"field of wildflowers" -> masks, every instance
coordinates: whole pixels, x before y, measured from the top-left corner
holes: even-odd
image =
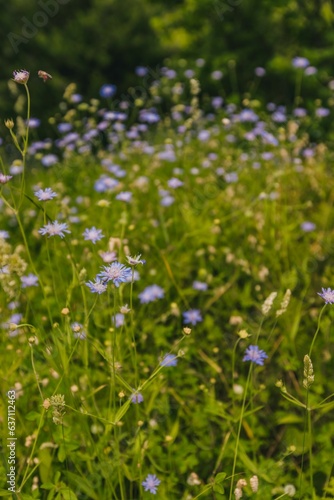
[[[34,75],[25,70],[14,71],[13,80],[26,104],[26,116],[5,120],[0,179],[1,195],[0,253],[2,442],[0,496],[28,500],[36,499],[129,500],[156,498],[169,500],[258,498],[262,500],[283,498],[318,499],[334,497],[333,419],[334,399],[332,318],[334,229],[332,153],[322,131],[330,127],[331,105],[315,99],[309,109],[302,107],[301,77],[316,71],[305,58],[295,58],[297,103],[289,109],[274,103],[263,103],[248,95],[240,103],[224,101],[223,96],[202,94],[195,69],[181,75],[166,66],[147,90],[146,98],[125,96],[115,104],[116,87],[105,83],[98,98],[87,103],[72,84],[66,90],[57,115],[49,119],[57,138],[43,138],[43,125],[31,115],[30,79],[40,77],[40,85],[52,85],[51,75],[43,71]],[[8,158],[9,138],[16,149],[16,158]],[[264,76],[264,68],[257,68],[257,78]]]

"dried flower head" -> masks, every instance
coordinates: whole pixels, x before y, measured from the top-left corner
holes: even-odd
[[[283,314],[286,310],[289,304],[291,296],[291,290],[289,289],[287,289],[284,296],[280,306],[280,309],[276,311],[276,317],[277,317]]]
[[[249,481],[252,490],[255,494],[258,490],[258,477],[255,475],[251,477]]]
[[[267,315],[270,311],[272,307],[274,301],[277,295],[277,292],[272,292],[267,298],[264,302],[261,308],[263,315]]]
[[[314,378],[313,365],[311,360],[309,356],[305,354],[304,359],[304,375],[303,384],[304,388],[308,389],[312,384],[314,382]]]
[[[30,74],[28,71],[24,70],[20,69],[22,70],[15,70],[13,73],[13,81],[20,84],[24,84],[24,85],[28,82]]]
[[[13,119],[6,119],[4,123],[7,128],[9,129],[13,129],[14,125],[14,123]]]
[[[43,70],[39,70],[38,72],[38,76],[43,79],[44,83],[49,79],[52,79],[52,76],[44,71]]]

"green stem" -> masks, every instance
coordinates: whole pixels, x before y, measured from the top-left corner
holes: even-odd
[[[322,315],[325,309],[327,304],[325,304],[322,309],[319,315],[317,329],[314,335],[310,348],[309,352],[309,356],[311,359],[311,355],[314,345],[316,339],[319,331],[320,329],[320,323]]]

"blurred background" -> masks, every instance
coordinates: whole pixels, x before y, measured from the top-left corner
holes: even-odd
[[[189,70],[194,71],[194,76],[200,79],[202,91],[241,102],[244,97],[259,98],[279,104],[292,104],[296,96],[296,70],[290,61],[298,56],[307,58],[315,70],[303,79],[300,105],[315,96],[329,104],[334,54],[333,10],[331,0],[260,0],[140,0],[12,0],[6,3],[2,0],[3,7],[0,22],[2,35],[0,93],[0,116],[2,120],[20,111],[20,103],[17,99],[21,89],[9,82],[14,69],[26,69],[31,72],[32,116],[45,119],[56,112],[67,85],[72,82],[77,84],[76,90],[86,100],[100,97],[100,87],[106,83],[118,86],[113,99],[120,101],[123,97],[151,85],[166,67],[176,70],[179,77],[189,78]],[[37,75],[37,70],[43,70],[53,75],[53,80],[44,85]]]

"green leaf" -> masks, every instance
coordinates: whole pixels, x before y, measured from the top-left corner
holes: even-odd
[[[214,492],[224,494],[224,487],[220,484],[214,484],[213,486],[213,490]]]
[[[215,484],[217,484],[224,481],[226,477],[226,473],[224,472],[220,472],[222,473],[218,473],[215,477],[214,480]]]
[[[89,482],[85,477],[77,475],[73,473],[68,471],[64,471],[65,476],[71,484],[76,486],[79,490],[86,494],[87,496],[93,500],[98,500],[99,498],[98,496],[92,488],[90,483]]]

